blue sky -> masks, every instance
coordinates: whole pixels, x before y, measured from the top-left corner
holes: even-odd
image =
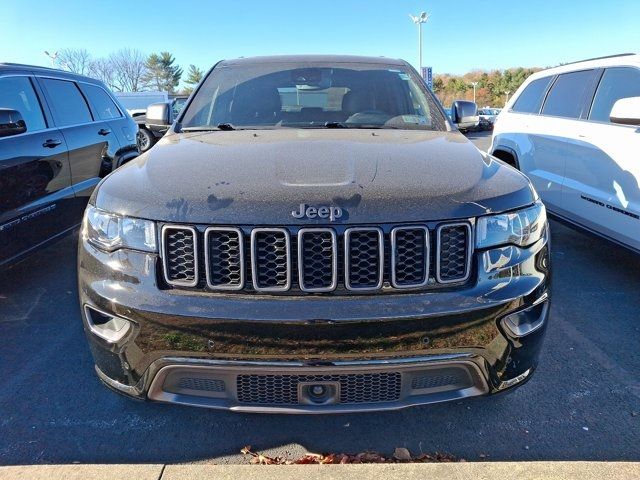
[[[432,15],[424,30],[424,65],[433,65],[435,73],[462,73],[475,68],[488,69],[518,66],[551,66],[563,62],[616,53],[640,51],[640,0],[580,1],[571,0],[489,1],[484,2],[401,0],[325,0],[321,2],[262,0],[229,1],[161,0],[135,2],[131,0],[82,1],[74,0],[45,0],[13,2],[3,0],[0,14],[0,61],[47,65],[51,64],[43,52],[67,48],[86,48],[95,56],[102,56],[124,47],[134,47],[146,53],[168,50],[174,54],[178,63],[185,68],[192,63],[206,70],[219,59],[253,55],[301,53],[343,53],[400,57],[417,65],[417,31],[407,15],[425,10]]]

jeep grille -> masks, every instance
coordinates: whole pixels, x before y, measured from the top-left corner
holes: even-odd
[[[179,287],[194,287],[212,290],[237,290],[280,293],[288,292],[323,293],[336,291],[369,292],[392,289],[412,289],[464,283],[470,278],[472,253],[472,231],[470,222],[441,224],[432,229],[424,225],[373,227],[298,228],[201,227],[166,225],[162,228],[162,259],[164,278],[168,285]]]

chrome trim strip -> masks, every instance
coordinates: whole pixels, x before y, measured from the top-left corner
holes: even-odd
[[[291,262],[290,235],[288,230],[284,228],[254,228],[251,233],[251,257],[252,281],[254,290],[265,292],[279,292],[288,291],[291,287]],[[286,259],[286,274],[287,278],[285,286],[280,287],[260,287],[257,283],[257,274],[258,270],[256,250],[256,235],[259,233],[283,233],[285,237]]]
[[[167,284],[176,286],[195,287],[198,283],[198,238],[196,229],[189,226],[170,224],[162,225],[161,236],[161,240],[162,244],[161,247],[164,279]],[[167,254],[165,242],[165,235],[168,230],[187,230],[191,232],[193,236],[194,254],[194,280],[189,282],[178,280],[170,280],[168,277],[168,273]]]
[[[474,239],[472,233],[471,225],[466,222],[457,222],[455,223],[446,223],[442,224],[437,227],[436,244],[436,278],[437,282],[443,284],[458,283],[463,282],[469,279],[471,271],[471,263],[473,255],[473,243]],[[441,261],[441,231],[445,228],[456,227],[461,225],[467,229],[467,249],[466,254],[467,256],[465,268],[465,273],[464,277],[448,280],[443,280],[440,275]]]
[[[300,291],[309,292],[316,292],[316,293],[333,291],[337,288],[338,280],[338,259],[337,236],[335,231],[331,228],[301,228],[298,233],[298,244],[297,248],[298,252],[298,278]],[[329,287],[313,287],[309,288],[304,285],[304,269],[303,246],[303,236],[308,233],[330,233],[332,244],[332,281]]]
[[[401,289],[422,287],[427,285],[429,281],[430,257],[430,240],[429,231],[427,227],[416,225],[406,226],[396,227],[391,230],[391,277],[391,284],[394,288]],[[425,278],[423,282],[411,284],[404,284],[400,285],[397,283],[396,272],[396,238],[398,231],[423,230],[425,234],[424,257],[424,264]]]
[[[374,291],[382,288],[384,276],[384,235],[382,229],[378,227],[354,227],[345,230],[344,239],[345,285],[345,289],[353,291]],[[351,233],[356,232],[364,232],[367,231],[374,231],[378,233],[379,249],[379,256],[378,283],[372,287],[362,287],[352,286],[350,280],[350,259],[349,250]]]
[[[205,230],[204,237],[204,248],[205,260],[206,280],[208,288],[214,290],[242,290],[245,285],[245,270],[244,247],[244,239],[242,231],[238,228],[232,227],[209,227]],[[238,285],[226,284],[215,285],[211,283],[211,265],[210,261],[209,234],[212,232],[233,232],[238,235],[239,251],[240,281]]]

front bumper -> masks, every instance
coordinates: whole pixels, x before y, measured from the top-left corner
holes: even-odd
[[[525,382],[535,370],[548,316],[549,262],[548,237],[526,249],[507,246],[475,254],[475,284],[459,289],[372,295],[269,296],[236,294],[228,295],[162,289],[157,282],[157,256],[122,250],[109,254],[96,249],[81,239],[79,247],[79,287],[84,323],[99,377],[108,387],[134,398],[250,412],[319,413],[393,409],[500,392]],[[93,333],[94,311],[103,317],[111,315],[129,322],[125,336],[113,342]],[[313,388],[324,390],[324,395],[314,397]]]

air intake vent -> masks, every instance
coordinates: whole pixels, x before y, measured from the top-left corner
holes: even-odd
[[[382,372],[380,373],[346,374],[307,375],[238,375],[237,380],[237,386],[238,402],[247,404],[290,405],[298,404],[298,384],[303,383],[310,383],[337,382],[340,386],[340,393],[339,398],[341,404],[350,404],[388,402],[396,401],[400,398],[402,383],[402,375],[398,372]]]
[[[361,228],[351,228],[346,230],[345,235],[345,285],[348,290],[376,290],[381,288],[383,283],[384,253],[384,242],[382,229],[363,227]]]
[[[462,223],[442,225],[437,228],[438,239],[437,246],[437,280],[441,283],[449,283],[465,281],[470,276],[471,250],[471,229],[469,224]]]
[[[166,282],[172,285],[191,287],[196,286],[198,282],[197,255],[197,240],[196,231],[190,227],[165,225],[162,230],[163,260],[164,273]]]
[[[393,229],[391,233],[391,246],[392,250],[391,267],[391,283],[396,288],[408,288],[425,286],[429,280],[429,235],[427,227],[413,226],[411,227],[398,227]]]
[[[252,260],[252,276],[254,289],[260,291],[287,291],[291,285],[290,235],[287,230],[279,228],[257,228],[252,231],[251,238]]]
[[[298,251],[299,285],[301,290],[309,292],[326,292],[334,290],[337,285],[337,241],[335,232],[328,228],[311,228],[300,230],[298,234]]]
[[[244,261],[243,238],[242,233],[238,228],[216,227],[210,227],[205,232],[205,256],[208,288],[220,290],[238,290],[244,288]]]

